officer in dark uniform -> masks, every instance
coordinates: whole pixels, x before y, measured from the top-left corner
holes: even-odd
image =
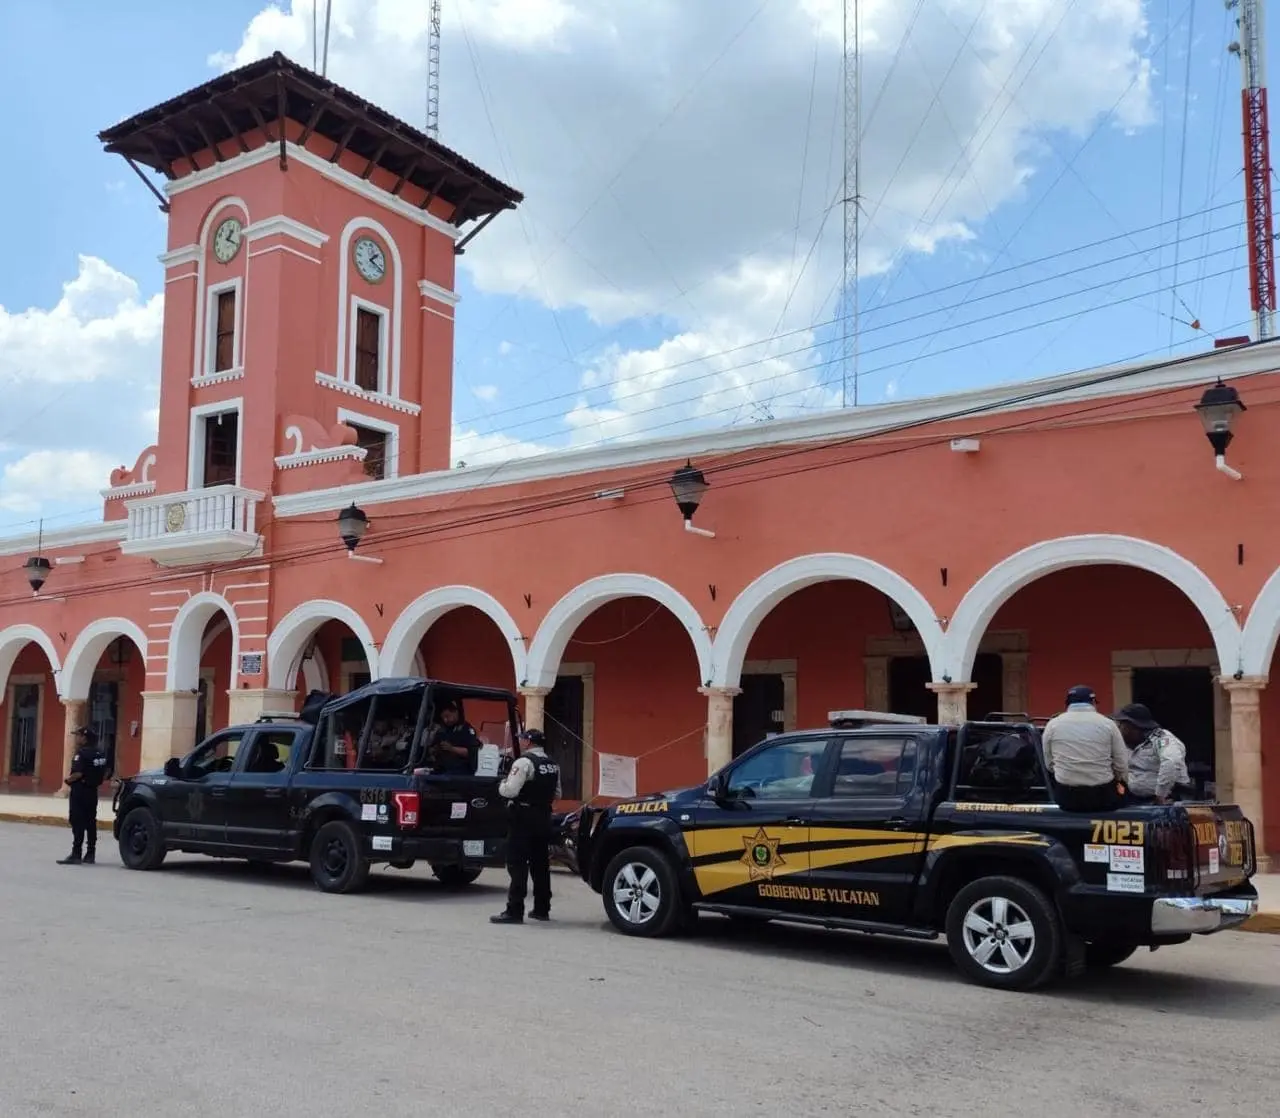
[[[95,733],[86,725],[73,731],[73,737],[77,739],[77,746],[65,784],[69,787],[69,820],[73,835],[73,849],[69,856],[58,861],[60,865],[95,864],[97,832],[97,813],[99,790],[106,774],[106,757],[98,748]]]
[[[450,699],[440,709],[440,725],[431,738],[429,750],[435,771],[440,774],[473,775],[476,770],[481,743],[473,727],[463,719],[457,703]]]
[[[510,882],[507,904],[503,912],[490,918],[494,924],[523,924],[528,877],[533,877],[533,905],[529,917],[541,921],[549,920],[551,895],[549,847],[552,835],[552,806],[561,793],[559,766],[545,753],[545,738],[540,730],[526,730],[519,737],[523,751],[499,786],[499,793],[508,800],[509,819],[507,860]]]

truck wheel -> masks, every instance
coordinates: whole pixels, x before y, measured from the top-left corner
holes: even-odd
[[[482,871],[476,868],[453,865],[444,865],[438,866],[432,865],[432,873],[445,887],[458,888],[468,886],[475,882],[480,876]]]
[[[1085,948],[1085,962],[1088,969],[1104,969],[1123,963],[1137,951],[1137,945],[1120,942],[1109,942],[1088,942]]]
[[[158,868],[164,861],[167,851],[162,841],[159,821],[149,808],[140,806],[132,809],[123,819],[118,843],[121,860],[126,867],[134,870],[149,871]]]
[[[1028,990],[1044,984],[1054,973],[1061,953],[1062,929],[1053,903],[1040,889],[1022,879],[1005,876],[992,876],[979,879],[960,889],[951,902],[946,917],[947,942],[954,961],[966,978],[981,985],[1014,990]]]
[[[366,883],[370,870],[370,863],[362,854],[358,832],[345,820],[333,820],[321,826],[316,832],[311,845],[310,862],[312,879],[320,890],[331,893],[349,893],[361,890]]]
[[[610,861],[603,878],[603,900],[607,916],[616,929],[628,935],[646,937],[658,937],[668,933],[678,924],[683,909],[677,879],[669,860],[661,852],[649,847],[632,847],[622,851]]]

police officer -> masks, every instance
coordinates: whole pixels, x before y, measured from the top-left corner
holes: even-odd
[[[440,713],[440,725],[431,739],[430,752],[435,760],[434,769],[439,774],[470,775],[475,773],[481,744],[478,736],[470,723],[462,719],[458,704],[450,699],[443,706]]]
[[[106,757],[98,748],[95,733],[86,725],[72,732],[78,744],[65,783],[69,789],[69,820],[73,835],[73,849],[69,856],[57,862],[62,865],[94,864],[96,852],[98,791],[105,777]]]
[[[529,914],[531,919],[546,921],[550,916],[551,887],[549,850],[552,828],[552,805],[561,793],[559,766],[545,753],[545,738],[540,730],[527,730],[519,735],[523,751],[499,786],[499,793],[509,801],[508,853],[507,860],[510,882],[507,904],[503,912],[490,918],[494,924],[523,924],[528,877],[533,877],[533,906]]]

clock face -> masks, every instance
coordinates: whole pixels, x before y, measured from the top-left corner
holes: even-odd
[[[215,232],[213,246],[214,255],[217,261],[224,264],[228,263],[238,254],[242,241],[242,224],[239,219],[233,217],[226,219],[219,224]]]
[[[354,245],[354,259],[358,271],[367,282],[378,283],[384,278],[386,270],[386,260],[384,252],[375,241],[367,237],[360,237]]]

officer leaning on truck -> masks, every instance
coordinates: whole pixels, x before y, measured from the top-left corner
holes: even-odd
[[[73,849],[69,856],[58,861],[61,865],[94,864],[96,855],[98,790],[105,777],[106,757],[98,748],[94,732],[88,726],[82,726],[72,732],[78,744],[65,782],[69,789],[69,821],[73,835]]]
[[[533,905],[529,917],[541,921],[549,920],[551,895],[549,852],[552,828],[552,806],[561,794],[559,766],[545,753],[545,738],[540,730],[525,730],[519,737],[523,751],[499,786],[499,793],[509,801],[508,848],[507,858],[510,883],[505,911],[490,918],[494,924],[521,924],[524,919],[524,906],[529,876],[533,882]]]

